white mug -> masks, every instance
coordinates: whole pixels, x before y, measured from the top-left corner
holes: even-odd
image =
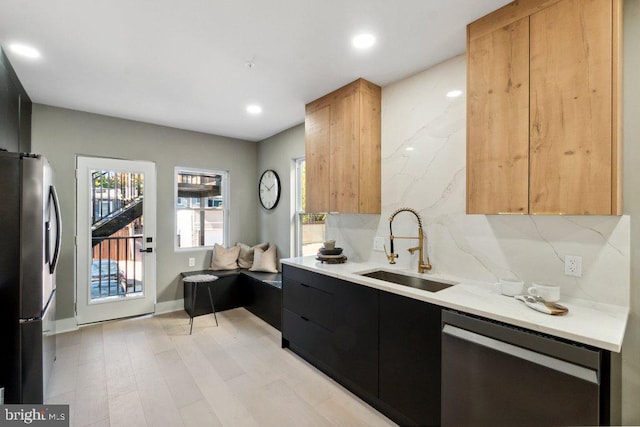
[[[560,286],[550,285],[544,284],[532,283],[532,286],[528,289],[528,293],[532,295],[538,296],[547,301],[551,302],[555,302],[560,300]]]
[[[496,290],[500,293],[504,295],[511,296],[520,295],[523,293],[524,283],[523,281],[516,279],[500,279],[495,285]]]

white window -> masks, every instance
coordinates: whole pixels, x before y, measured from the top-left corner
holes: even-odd
[[[296,256],[314,255],[322,245],[325,239],[325,222],[326,214],[322,213],[309,213],[305,212],[305,158],[296,159],[296,212],[294,217],[296,234]]]
[[[228,238],[228,196],[229,192],[228,173],[224,171],[203,170],[175,167],[175,186],[176,232],[175,249],[186,249],[209,248],[216,243],[224,246]]]

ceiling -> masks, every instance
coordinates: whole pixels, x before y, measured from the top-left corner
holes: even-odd
[[[39,103],[253,141],[261,140],[304,121],[305,104],[361,76],[383,87],[465,51],[465,25],[510,1],[503,0],[109,0],[1,0],[0,5],[0,42],[32,100]],[[372,32],[377,38],[376,44],[366,52],[351,47],[351,37],[360,32]],[[41,58],[32,61],[14,54],[7,47],[14,42],[29,44],[40,51]],[[251,115],[244,110],[250,102],[262,105],[263,114]]]

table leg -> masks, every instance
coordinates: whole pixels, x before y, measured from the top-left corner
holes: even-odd
[[[196,300],[197,288],[197,284],[196,282],[192,282],[192,300],[191,309],[190,330],[190,336],[192,333],[193,325],[195,313]]]
[[[210,283],[207,287],[208,289],[209,297],[212,309],[216,323],[216,326],[218,326],[218,324],[216,312],[212,297]]]

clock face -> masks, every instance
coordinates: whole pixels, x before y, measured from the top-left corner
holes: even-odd
[[[280,195],[280,181],[276,172],[272,170],[266,170],[262,175],[260,179],[258,193],[261,204],[266,209],[273,209],[278,203]]]

